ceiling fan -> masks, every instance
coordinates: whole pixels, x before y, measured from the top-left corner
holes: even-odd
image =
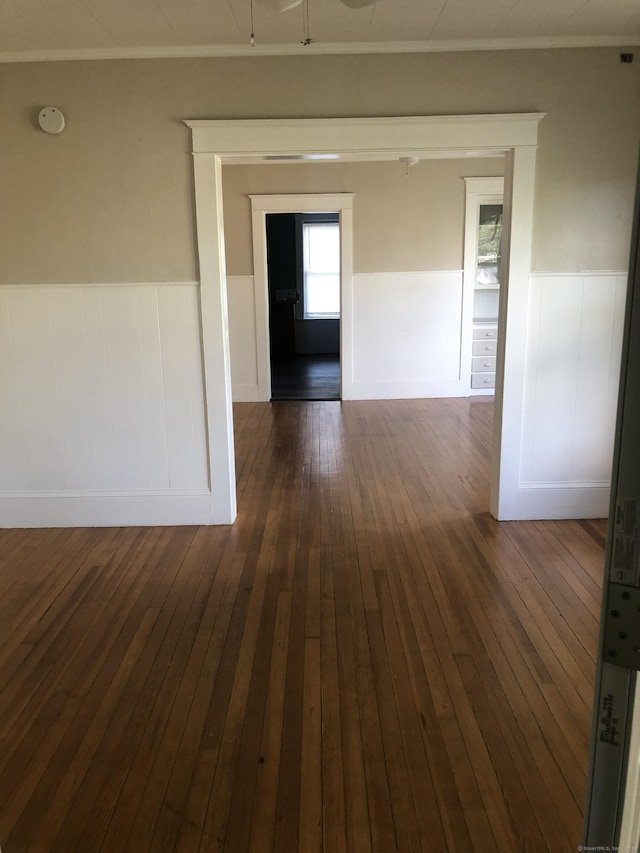
[[[305,4],[303,11],[304,25],[304,37],[301,42],[306,48],[315,41],[310,35],[309,20],[309,0],[256,0],[263,8],[280,13]],[[364,8],[375,4],[376,0],[340,0],[341,3],[349,8],[354,9]],[[250,43],[251,47],[255,47],[256,41],[254,29],[253,0],[250,0],[251,26]]]
[[[302,4],[304,0],[256,0],[261,6],[272,11],[283,12]],[[374,4],[377,0],[339,0],[346,6],[353,9],[363,8]]]

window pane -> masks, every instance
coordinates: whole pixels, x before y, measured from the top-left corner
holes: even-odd
[[[499,279],[500,247],[502,226],[502,215],[503,209],[502,205],[480,205],[478,234],[477,283],[482,286],[498,285]]]
[[[305,313],[308,316],[326,315],[339,316],[340,308],[340,274],[320,274],[308,272],[306,276]]]
[[[336,273],[340,268],[340,254],[339,227],[338,223],[306,223],[304,227],[306,234],[307,257],[306,262],[307,269],[313,272]]]
[[[304,316],[307,318],[340,317],[340,231],[338,223],[305,223],[303,227],[304,239]]]

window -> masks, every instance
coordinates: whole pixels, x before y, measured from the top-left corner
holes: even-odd
[[[499,287],[499,272],[503,209],[503,204],[480,204],[479,209],[478,241],[477,256],[477,287]]]
[[[304,319],[340,318],[340,227],[338,223],[316,222],[305,222],[303,226],[304,292]]]

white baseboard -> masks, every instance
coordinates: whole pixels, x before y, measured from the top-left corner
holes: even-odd
[[[412,380],[404,381],[355,382],[343,384],[343,399],[348,400],[405,399],[430,398],[463,397],[468,396],[469,390],[468,385],[459,380]]]
[[[145,491],[119,492],[56,492],[0,493],[0,528],[6,528],[140,526],[209,525],[227,522],[215,519],[211,492],[207,490],[181,491],[176,490],[160,492]]]
[[[521,483],[517,495],[517,507],[512,519],[501,518],[500,521],[513,520],[575,519],[590,518],[607,518],[609,513],[610,484],[603,482],[595,483]]]
[[[233,402],[261,402],[263,399],[260,394],[259,386],[255,383],[234,383],[232,386],[232,396]]]

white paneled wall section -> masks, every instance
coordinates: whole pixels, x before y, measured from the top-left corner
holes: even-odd
[[[229,332],[233,401],[238,402],[254,402],[260,400],[257,346],[256,311],[253,276],[227,276],[227,289],[229,320]]]
[[[608,508],[627,278],[625,273],[592,272],[573,274],[536,274],[531,277],[524,403],[524,425],[519,498],[523,518],[584,517],[606,517]]]
[[[0,428],[0,524],[7,526],[211,523],[211,493],[208,480],[197,284],[189,283],[114,285],[32,285],[0,287],[0,397],[4,402]]]
[[[353,370],[352,399],[377,399],[468,396],[468,383],[461,382],[462,282],[462,271],[424,271],[353,275]]]
[[[353,328],[347,338],[353,340],[353,375],[343,379],[344,399],[380,399],[464,396],[468,394],[468,384],[461,381],[462,271],[421,271],[353,274]],[[259,401],[257,352],[255,337],[255,301],[251,276],[228,276],[228,286],[231,368],[234,402]]]
[[[112,525],[213,523],[208,467],[198,293],[196,283],[113,285],[0,286],[0,526]],[[518,512],[521,518],[600,516],[607,513],[627,275],[616,273],[535,274],[530,278],[526,366]],[[353,399],[466,395],[460,381],[462,273],[458,271],[356,274],[353,280]],[[235,400],[256,400],[258,383],[253,276],[232,276],[228,280],[231,363]]]

